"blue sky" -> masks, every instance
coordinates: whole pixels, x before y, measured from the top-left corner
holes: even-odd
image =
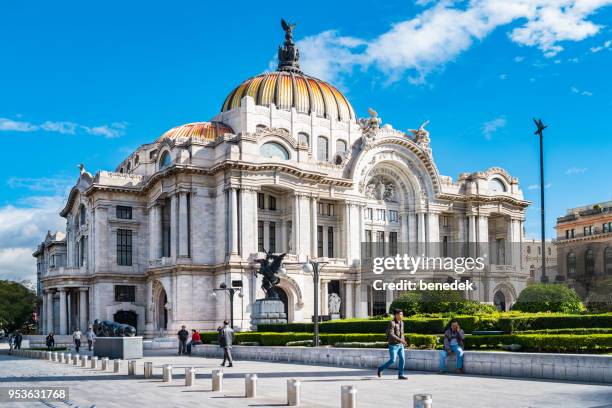
[[[0,277],[30,276],[36,264],[29,255],[48,229],[63,228],[63,220],[56,214],[78,173],[77,164],[83,162],[89,171],[111,170],[136,146],[152,141],[171,126],[213,118],[230,90],[244,79],[270,69],[283,36],[279,23],[280,17],[299,23],[294,33],[301,50],[303,71],[334,83],[343,90],[360,116],[366,116],[368,106],[377,110],[384,121],[403,131],[429,119],[434,158],[441,173],[456,179],[459,173],[501,166],[519,178],[527,199],[535,202],[528,211],[527,235],[535,238],[539,234],[538,146],[531,117],[538,116],[551,126],[546,131],[547,233],[552,236],[555,219],[570,207],[611,199],[612,103],[612,0],[521,0],[419,1],[214,2],[16,2],[4,2],[0,7],[0,135],[5,152],[0,172]]]

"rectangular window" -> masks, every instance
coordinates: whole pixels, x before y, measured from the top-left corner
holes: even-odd
[[[366,249],[365,247],[366,252],[366,256],[368,259],[372,257],[372,231],[370,230],[365,230],[365,235]]]
[[[574,238],[575,236],[575,229],[572,229],[571,232],[571,238]]]
[[[326,215],[333,216],[335,215],[335,208],[334,204],[328,204],[328,214]]]
[[[258,209],[265,209],[265,197],[264,193],[258,193],[257,197]]]
[[[383,209],[377,209],[377,220],[380,221],[384,221],[385,219],[385,210]]]
[[[79,242],[78,264],[80,267],[84,266],[86,257],[86,242],[85,237],[82,237]]]
[[[450,226],[450,218],[447,216],[443,216],[442,219],[442,227],[447,228]]]
[[[264,222],[262,221],[258,221],[258,234],[257,238],[258,242],[258,252],[263,252],[264,250]]]
[[[602,232],[605,233],[609,232],[608,228],[608,224],[604,223],[602,226]]]
[[[333,259],[334,255],[334,236],[333,227],[328,227],[328,257]]]
[[[449,237],[447,236],[443,236],[442,247],[442,256],[444,257],[448,257],[449,255],[449,251],[448,247],[449,241]]]
[[[319,257],[323,257],[323,226],[317,226],[317,256]]]
[[[570,238],[570,232],[571,231],[567,230],[565,232],[565,238],[568,239]]]
[[[398,213],[398,211],[394,210],[389,210],[389,221],[392,222],[398,222],[399,218]]]
[[[116,209],[116,217],[119,219],[132,219],[132,207],[128,206],[117,206]]]
[[[276,227],[275,222],[270,222],[269,225],[269,252],[274,253],[276,252]]]
[[[162,250],[161,257],[170,257],[171,253],[171,225],[170,214],[171,202],[169,198],[167,198],[162,208]]]
[[[269,196],[269,200],[268,202],[269,206],[269,210],[275,210],[277,209],[276,204],[276,197],[272,196]]]
[[[115,302],[135,302],[135,286],[129,285],[115,285],[114,288]]]
[[[371,208],[366,208],[365,211],[365,219],[370,220],[374,219],[373,218],[373,209]]]
[[[391,256],[398,254],[397,232],[394,232],[394,231],[389,233],[389,252]]]
[[[117,232],[117,264],[124,266],[132,266],[132,230],[118,229]]]
[[[377,240],[377,256],[384,256],[385,254],[385,232],[383,231],[378,231],[376,232]],[[383,211],[382,209],[383,213],[384,215],[384,209]]]

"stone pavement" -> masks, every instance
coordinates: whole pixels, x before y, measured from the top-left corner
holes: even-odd
[[[112,373],[112,364],[109,372],[0,354],[0,386],[69,386],[71,399],[65,402],[4,404],[0,402],[0,407],[13,406],[18,408],[35,407],[153,407],[185,407],[198,405],[208,407],[277,407],[286,405],[286,378],[299,378],[302,382],[302,407],[340,407],[340,385],[356,385],[358,407],[412,407],[412,395],[416,393],[432,393],[434,408],[488,408],[551,407],[612,408],[612,387],[596,384],[527,380],[512,378],[492,378],[477,376],[442,375],[408,371],[409,381],[396,381],[397,372],[391,371],[379,380],[371,370],[250,361],[237,363],[234,368],[225,368],[224,388],[222,392],[211,392],[211,371],[218,368],[219,361],[197,357],[180,357],[169,351],[148,352],[137,364],[136,377],[128,376],[125,361],[119,374]],[[244,398],[244,374],[258,373],[258,397],[251,399]],[[184,368],[192,366],[197,370],[196,384],[192,387],[184,387]],[[172,364],[174,368],[174,382],[164,384],[161,379],[161,364]],[[143,376],[143,361],[152,361],[154,365],[154,378],[146,380]]]

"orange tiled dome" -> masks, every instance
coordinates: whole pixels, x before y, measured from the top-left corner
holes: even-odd
[[[228,126],[219,122],[196,122],[175,127],[165,132],[158,140],[162,140],[167,138],[172,139],[177,139],[190,138],[199,139],[203,141],[212,141],[226,133],[233,133],[233,130]]]
[[[267,106],[273,102],[277,108],[290,111],[293,106],[299,112],[308,114],[313,113],[318,116],[344,121],[355,119],[355,113],[347,98],[335,87],[321,80],[311,77],[300,72],[275,71],[270,73],[262,74],[246,80],[232,91],[225,100],[222,107],[222,113],[240,106],[241,99],[247,95],[252,97],[257,105]]]

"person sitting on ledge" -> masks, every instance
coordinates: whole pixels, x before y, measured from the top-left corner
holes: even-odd
[[[463,365],[464,343],[465,334],[463,330],[461,329],[457,320],[452,320],[450,323],[450,327],[445,331],[444,338],[444,349],[440,351],[440,355],[439,370],[441,374],[447,372],[446,359],[450,353],[455,353],[457,357],[456,364],[456,372],[462,374],[464,373]]]
[[[389,367],[395,362],[396,356],[399,356],[398,369],[398,379],[403,380],[409,379],[404,375],[405,355],[404,347],[408,345],[404,335],[403,311],[400,309],[394,309],[394,318],[390,321],[386,331],[389,353],[390,357],[389,360],[377,369],[378,378],[382,376],[382,372]]]

